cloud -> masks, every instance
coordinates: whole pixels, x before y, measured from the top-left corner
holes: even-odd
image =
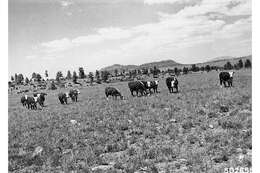
[[[30,55],[26,56],[27,61],[28,60],[32,60],[37,58],[37,56],[35,55]]]
[[[144,4],[152,5],[157,4],[174,4],[176,3],[181,4],[192,3],[197,1],[199,0],[144,0]]]
[[[84,36],[80,36],[73,39],[64,38],[59,40],[55,40],[48,42],[44,42],[40,44],[39,49],[43,49],[45,52],[50,53],[59,52],[78,46],[90,44],[97,44],[106,41],[119,40],[129,38],[131,37],[133,33],[131,31],[118,28],[108,27],[110,28],[103,28],[97,29],[97,33],[95,34]]]
[[[68,7],[72,5],[73,5],[73,1],[69,0],[61,0],[60,3],[61,6],[64,7]]]
[[[49,52],[47,53],[58,52],[69,49],[70,48],[74,45],[71,44],[71,42],[68,38],[64,38],[60,40],[55,40],[48,42],[41,43],[40,48],[44,48],[44,51]]]
[[[38,46],[38,50],[42,50],[46,54],[46,57],[57,57],[65,51],[75,48],[77,52],[81,52],[81,55],[85,54],[93,61],[97,61],[97,65],[102,57],[112,59],[117,62],[124,62],[127,60],[136,58],[140,60],[151,57],[168,56],[175,52],[178,52],[203,45],[212,45],[214,51],[221,50],[225,50],[230,53],[238,48],[243,48],[239,52],[247,51],[250,46],[251,34],[251,1],[241,0],[203,0],[192,6],[187,6],[178,12],[173,14],[158,12],[159,22],[145,24],[127,28],[113,27],[108,27],[96,29],[94,34],[84,35],[72,39],[66,38],[42,43]],[[225,22],[225,18],[232,16],[240,16],[243,15],[248,15],[248,18],[239,18],[232,23]],[[169,1],[160,1],[160,3],[166,3]],[[226,46],[228,50],[223,48]],[[188,54],[186,51],[184,54]]]

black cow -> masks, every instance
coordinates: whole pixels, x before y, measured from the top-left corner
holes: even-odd
[[[63,103],[67,104],[67,100],[69,97],[69,93],[59,93],[58,96],[58,98],[61,104],[65,104]]]
[[[36,97],[37,97],[37,101],[41,107],[44,107],[45,96],[48,94],[44,93],[34,93],[33,96]]]
[[[166,78],[166,84],[168,88],[170,93],[173,93],[173,88],[177,89],[176,90],[177,93],[178,91],[178,81],[176,77],[174,76],[172,77],[170,77]]]
[[[118,99],[117,98],[118,95],[122,100],[123,98],[123,97],[119,91],[120,90],[115,89],[117,88],[111,87],[106,87],[105,90],[105,94],[108,100],[109,95],[110,97],[111,95],[114,99]]]
[[[139,92],[141,95],[141,96],[146,95],[147,95],[147,93],[145,85],[142,81],[130,81],[128,84],[128,86],[133,97],[135,95],[133,94],[135,90],[137,97]]]
[[[232,87],[233,80],[233,76],[234,72],[232,71],[228,72],[220,72],[219,75],[220,85],[222,86],[223,83],[224,85],[224,87],[228,87],[226,86],[231,87]],[[227,82],[227,86],[226,84]]]
[[[26,100],[27,104],[27,108],[30,109],[37,109],[37,101],[38,97],[27,97],[27,102]]]
[[[78,89],[71,89],[69,92],[69,96],[70,96],[73,102],[77,102],[78,94],[79,96],[80,92]]]
[[[25,95],[21,97],[21,102],[23,106],[27,106],[27,99],[28,97],[29,96]]]

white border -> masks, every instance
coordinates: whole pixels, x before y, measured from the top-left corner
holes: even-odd
[[[0,106],[1,104],[0,111],[1,111],[0,116],[0,123],[1,121],[0,130],[1,136],[0,147],[1,159],[0,164],[1,168],[1,172],[8,172],[8,91],[8,87],[7,83],[8,79],[8,0],[0,0],[0,23],[1,21],[0,28],[0,48],[1,65],[0,69],[1,73],[0,88],[1,93]]]
[[[257,0],[252,0],[252,21],[253,25],[252,30],[252,52],[253,50],[252,63],[253,67],[252,72],[252,100],[253,118],[252,116],[253,122],[252,121],[253,129],[253,142],[252,140],[253,148],[253,156],[252,158],[253,162],[252,164],[253,168],[253,172],[258,173],[256,172],[260,172],[260,167],[259,160],[260,150],[259,148],[260,144],[259,135],[260,129],[259,118],[259,98],[260,94],[259,90],[260,86],[259,79],[260,70],[259,65],[260,65],[259,60],[259,50],[260,40],[259,42],[260,37],[259,33],[260,29],[259,24],[259,7],[260,2]]]
[[[1,109],[0,120],[1,124],[0,128],[1,136],[0,148],[1,158],[0,164],[1,168],[1,172],[8,172],[8,91],[7,83],[8,79],[8,0],[0,0],[0,19],[1,23],[0,30],[0,45],[1,69],[0,67],[1,75],[0,85],[1,97],[0,101]],[[259,112],[259,101],[260,93],[259,91],[260,87],[259,83],[260,79],[260,69],[258,65],[260,65],[259,61],[260,37],[259,33],[260,29],[259,24],[259,7],[260,1],[256,0],[252,0],[252,19],[253,23],[252,34],[253,32],[252,39],[252,62],[253,68],[252,72],[253,76],[252,77],[252,96],[253,118],[253,172],[260,172],[260,166],[258,160],[260,153],[260,145],[258,132],[260,132],[260,124],[259,120],[260,116]]]

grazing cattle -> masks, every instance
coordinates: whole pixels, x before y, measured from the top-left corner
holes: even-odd
[[[48,94],[41,92],[43,93],[34,93],[33,96],[36,97],[37,97],[37,102],[41,105],[39,106],[44,107],[45,96]]]
[[[109,95],[110,97],[111,95],[114,99],[118,99],[117,98],[118,95],[122,100],[123,98],[123,97],[119,91],[120,90],[115,89],[117,88],[111,87],[106,87],[105,90],[105,94],[108,100]]]
[[[177,93],[178,91],[178,81],[176,77],[169,77],[167,78],[166,79],[166,84],[168,88],[170,93],[173,93],[173,88],[177,89],[176,90]]]
[[[21,97],[21,102],[23,106],[27,106],[27,99],[28,97],[29,96],[25,95]]]
[[[61,104],[65,104],[63,103],[67,104],[67,100],[69,97],[69,93],[59,93],[58,96],[58,98]]]
[[[145,85],[146,89],[148,89],[150,94],[152,94],[152,91],[151,90],[152,88],[154,93],[158,93],[158,87],[159,81],[155,80],[157,81],[143,81],[141,82]]]
[[[233,83],[232,85],[233,81],[233,76],[234,72],[232,71],[228,72],[220,72],[219,75],[220,85],[222,86],[223,83],[225,88],[226,87],[229,86],[227,87],[232,87]],[[226,84],[227,82],[227,86]]]
[[[37,109],[37,101],[38,97],[27,97],[27,108],[30,109]]]
[[[134,92],[135,90],[137,97],[139,92],[141,95],[141,96],[146,95],[147,95],[147,93],[145,85],[142,81],[130,81],[128,84],[128,86],[133,97],[134,96]]]
[[[71,89],[69,92],[69,96],[70,96],[73,102],[77,102],[78,94],[79,96],[80,92],[78,89]]]

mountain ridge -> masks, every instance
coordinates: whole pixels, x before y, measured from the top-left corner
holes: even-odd
[[[155,66],[160,69],[177,67],[178,68],[186,66],[190,66],[193,64],[195,64],[199,66],[207,65],[218,66],[222,66],[228,61],[232,62],[230,63],[235,63],[240,59],[252,59],[252,55],[248,55],[246,56],[237,57],[231,56],[222,56],[213,58],[205,62],[198,63],[186,64],[179,63],[171,59],[168,59],[159,61],[155,61],[138,65],[130,65],[132,64],[127,65],[115,64],[101,68],[100,71],[114,71],[115,69],[120,70],[129,70],[147,68],[152,68]]]

